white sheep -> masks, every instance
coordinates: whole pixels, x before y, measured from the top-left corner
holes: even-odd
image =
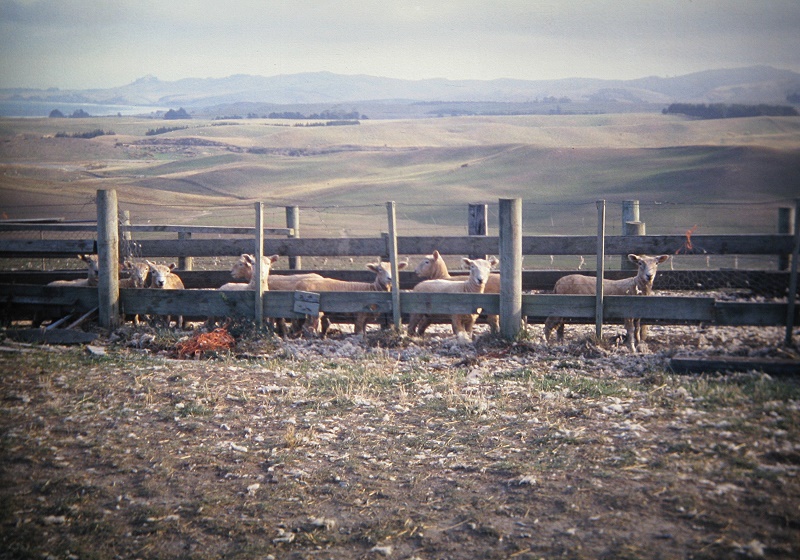
[[[391,291],[392,280],[389,263],[378,262],[367,264],[368,269],[375,272],[376,276],[373,282],[367,282],[347,281],[329,278],[313,279],[313,278],[302,280],[296,284],[295,290],[299,291],[318,292],[332,291],[343,292],[373,291],[382,292]],[[365,334],[367,322],[377,320],[377,313],[356,313],[354,334]],[[321,323],[321,337],[325,337],[329,323],[324,317],[320,322],[319,317],[314,317],[307,321],[306,331],[314,331]],[[398,270],[406,267],[408,263],[402,262],[398,264]]]
[[[249,283],[227,283],[220,287],[219,290],[228,291],[256,290],[254,273],[256,261],[254,255],[242,254],[238,262],[233,267],[231,273],[234,278],[246,278]],[[278,254],[267,257],[267,256],[262,257],[261,272],[261,281],[262,287],[265,291],[269,291],[269,282],[271,265],[278,260],[279,256]],[[244,271],[249,269],[249,272]]]
[[[135,262],[127,260],[123,262],[122,269],[128,271],[128,277],[119,279],[119,288],[146,288],[148,283],[150,274],[150,269],[149,264],[140,262]],[[135,325],[140,325],[139,314],[134,314],[132,320]]]
[[[438,279],[457,280],[459,279],[450,275],[445,262],[438,251],[434,250],[432,254],[427,256],[417,265],[415,272],[418,277],[425,279]],[[422,336],[427,328],[432,323],[432,316],[425,314],[410,314],[408,329],[409,334]],[[500,293],[500,275],[497,273],[491,273],[484,288],[484,293]],[[490,327],[492,333],[499,333],[499,315],[487,315],[487,321]]]
[[[324,278],[320,275],[315,273],[301,273],[303,274],[284,275],[270,274],[267,282],[269,290],[276,291],[293,291],[297,282],[307,279],[319,279]],[[234,264],[231,269],[231,274],[232,278],[250,282],[254,271],[254,255],[242,254]],[[268,258],[264,257],[265,261]]]
[[[636,276],[618,280],[603,279],[603,295],[651,295],[653,283],[657,270],[658,265],[666,261],[669,255],[652,256],[629,254],[628,259],[638,265],[638,272]],[[555,284],[553,293],[558,294],[585,295],[596,295],[596,277],[574,274],[560,278]],[[626,338],[627,343],[632,351],[645,341],[646,335],[646,327],[642,327],[640,319],[626,318],[624,322],[627,333]],[[564,319],[559,317],[548,317],[545,322],[544,333],[545,341],[549,344],[552,331],[557,329],[557,338],[559,342],[563,342],[564,326]]]
[[[475,259],[463,258],[462,262],[469,267],[470,273],[466,280],[440,279],[425,280],[416,285],[412,291],[416,292],[435,293],[484,293],[486,285],[489,279],[491,270],[499,261],[495,258],[487,259]],[[451,318],[453,332],[459,340],[469,340],[472,335],[473,327],[478,314],[453,314]]]
[[[178,275],[172,271],[177,267],[174,263],[168,265],[161,265],[147,260],[151,278],[150,289],[184,289],[184,284]],[[176,323],[180,329],[183,324],[183,316],[178,316]],[[170,323],[171,317],[167,315],[167,326]]]
[[[53,281],[47,284],[49,286],[73,286],[71,287],[85,286],[94,287],[98,285],[99,275],[99,271],[98,256],[95,254],[80,254],[76,256],[86,264],[88,269],[86,278],[71,280],[59,280]]]
[[[127,260],[123,262],[122,269],[128,272],[128,277],[119,279],[119,288],[142,288],[146,287],[149,280],[150,272],[149,264],[140,262],[135,262]]]

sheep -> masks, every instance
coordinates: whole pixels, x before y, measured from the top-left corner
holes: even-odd
[[[172,271],[177,267],[174,263],[168,265],[161,265],[147,260],[151,277],[150,289],[184,289],[184,284],[178,275]],[[176,323],[180,329],[183,324],[183,316],[178,316]],[[167,315],[167,324],[169,325],[171,317]]]
[[[324,278],[320,275],[315,273],[302,273],[304,274],[284,275],[269,275],[267,282],[269,290],[278,291],[293,291],[297,282],[306,279],[319,279]],[[253,276],[254,266],[254,255],[242,254],[233,266],[231,270],[231,276],[235,279],[241,279],[249,282]]]
[[[256,290],[254,271],[256,262],[254,255],[243,254],[238,262],[233,266],[231,273],[234,278],[248,278],[248,283],[227,283],[217,289],[224,291]],[[264,291],[269,290],[269,280],[271,265],[278,260],[279,256],[278,254],[267,257],[262,257],[261,274],[261,281]],[[244,272],[245,268],[249,268],[249,272]]]
[[[119,288],[146,288],[150,279],[150,269],[148,263],[134,262],[127,260],[123,262],[122,270],[127,270],[129,273],[128,277],[119,279]],[[139,314],[134,314],[132,320],[135,325],[140,325]]]
[[[454,280],[455,278],[450,275],[445,262],[438,251],[434,250],[432,254],[425,257],[416,267],[415,272],[418,277],[425,279],[443,279]],[[416,334],[422,336],[431,322],[431,316],[424,314],[412,314],[409,319],[408,332],[412,335]],[[484,293],[500,293],[500,275],[497,273],[491,273],[484,288]],[[487,321],[490,327],[492,333],[499,333],[499,315],[487,315]]]
[[[265,279],[261,281],[265,290],[276,291],[293,291],[296,283],[303,279],[315,278],[322,279],[321,275],[314,273],[308,273],[293,275],[279,276],[271,274],[263,274],[266,268],[271,270],[271,265],[278,259],[278,254],[270,257],[262,257],[262,275]],[[231,276],[236,279],[243,279],[251,284],[255,266],[255,259],[253,255],[243,253],[231,268]],[[291,334],[283,317],[275,320],[277,332],[284,336]],[[254,285],[234,283],[229,283],[220,288],[233,290],[248,289],[255,289]],[[291,329],[293,333],[299,332],[302,323],[295,320]]]
[[[318,292],[331,291],[346,292],[369,291],[385,292],[390,291],[392,280],[389,264],[379,262],[366,264],[369,270],[375,272],[376,276],[374,282],[367,282],[347,281],[328,278],[300,280],[296,285],[295,290],[300,291]],[[354,334],[366,335],[366,326],[370,319],[376,320],[376,313],[356,313]],[[316,330],[320,318],[314,318],[307,323],[306,331]],[[327,332],[328,324],[327,320],[322,319],[321,336],[325,337]],[[407,267],[408,262],[402,262],[398,264],[398,270]]]
[[[143,288],[148,286],[148,282],[150,279],[150,269],[148,263],[134,262],[126,260],[123,264],[122,269],[128,271],[128,277],[119,279],[119,288]]]
[[[59,280],[53,281],[47,284],[49,286],[74,286],[72,287],[85,286],[94,287],[98,285],[99,275],[99,271],[98,256],[95,254],[80,254],[76,256],[88,266],[88,274],[87,278],[84,278],[72,280]]]
[[[618,280],[603,279],[603,291],[605,295],[651,295],[653,283],[657,270],[657,266],[669,259],[668,255],[653,256],[629,254],[628,259],[638,265],[638,272],[636,276]],[[577,274],[563,276],[556,282],[553,293],[557,294],[590,295],[596,294],[596,278]],[[626,340],[631,351],[635,351],[638,346],[644,344],[646,336],[646,327],[641,326],[640,319],[626,318],[624,322],[626,330]],[[552,331],[557,329],[557,338],[559,342],[563,342],[564,324],[563,318],[550,316],[546,320],[544,330],[545,340],[549,345]]]
[[[462,262],[469,267],[470,271],[469,277],[465,280],[432,279],[421,282],[414,287],[412,291],[416,292],[453,293],[483,293],[490,276],[491,268],[497,265],[499,261],[495,258],[487,259],[475,259],[463,258]],[[453,314],[451,318],[453,332],[459,340],[467,340],[471,339],[474,323],[477,318],[477,314]]]

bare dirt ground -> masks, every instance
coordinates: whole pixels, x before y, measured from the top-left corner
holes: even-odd
[[[330,340],[282,340],[238,333],[234,352],[200,360],[175,360],[175,343],[190,334],[126,327],[88,347],[41,347],[2,341],[0,356],[0,468],[0,558],[333,558],[462,559],[485,558],[796,558],[800,553],[800,384],[796,377],[774,378],[761,373],[681,375],[670,372],[668,359],[678,352],[798,358],[797,349],[781,347],[783,329],[753,328],[652,327],[648,353],[634,354],[608,340],[596,346],[587,327],[568,328],[568,344],[549,348],[541,343],[541,326],[533,325],[530,339],[505,345],[484,334],[472,346],[460,346],[442,329],[420,341],[372,330],[366,340],[335,332]]]

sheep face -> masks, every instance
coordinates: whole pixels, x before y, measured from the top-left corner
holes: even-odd
[[[136,263],[129,261],[125,261],[123,265],[124,269],[129,271],[129,277],[133,286],[139,288],[145,287],[149,278],[150,271],[149,264],[145,263]]]
[[[177,266],[173,263],[168,266],[156,264],[150,261],[147,261],[152,279],[151,286],[158,289],[164,289],[168,283],[168,277],[172,274],[172,270]]]
[[[470,273],[470,278],[477,284],[484,286],[488,280],[491,272],[492,267],[496,266],[499,261],[495,257],[488,260],[482,259],[475,259],[463,258],[462,261],[464,265],[468,266]]]
[[[644,255],[629,254],[627,258],[638,266],[638,277],[644,280],[648,285],[652,285],[653,282],[656,275],[658,265],[664,262],[669,258],[668,255],[661,255],[653,257]]]
[[[237,261],[231,268],[231,274],[232,278],[249,282],[253,276],[254,264],[255,263],[253,255],[246,254],[242,254]]]
[[[88,270],[88,280],[90,285],[95,285],[98,283],[99,275],[99,269],[98,256],[95,254],[88,255],[86,254],[82,254],[77,257],[87,264]]]
[[[419,263],[415,269],[415,273],[419,278],[433,279],[450,277],[446,266],[438,251],[434,250],[433,254],[427,256]]]
[[[376,273],[375,285],[380,288],[381,291],[390,291],[391,289],[393,279],[392,278],[390,268],[390,263],[377,262],[375,263],[366,264],[368,269]],[[398,270],[406,267],[408,263],[402,262],[398,264]]]

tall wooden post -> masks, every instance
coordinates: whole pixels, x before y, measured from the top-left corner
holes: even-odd
[[[624,200],[622,204],[622,226],[621,230],[623,236],[628,236],[645,235],[645,224],[640,221],[639,200]],[[621,255],[621,270],[635,270],[638,266],[628,260],[627,255]]]
[[[401,328],[401,323],[402,319],[400,305],[400,289],[397,242],[396,215],[395,202],[390,200],[387,204],[388,225],[389,229],[388,244],[390,263],[390,271],[392,278],[391,292],[392,296],[392,304],[393,322],[395,330],[399,332]]]
[[[293,233],[288,236],[291,238],[300,238],[299,228],[300,224],[299,206],[289,206],[285,208],[286,216],[286,227],[292,229]],[[290,256],[288,260],[289,268],[293,270],[298,270],[302,268],[301,257],[297,256]]]
[[[178,268],[182,270],[193,270],[193,256],[179,256]],[[191,232],[181,231],[178,234],[178,240],[186,240],[191,239],[192,235]]]
[[[254,272],[255,286],[254,319],[256,326],[259,328],[263,327],[264,322],[263,301],[263,294],[267,286],[262,285],[263,249],[264,234],[263,211],[263,202],[255,202],[255,263]]]
[[[522,313],[522,199],[499,199],[499,222],[500,294],[500,336],[507,340],[513,340],[518,337],[521,329]]]
[[[605,200],[597,200],[598,222],[597,245],[597,255],[596,296],[596,338],[598,342],[602,340],[602,334],[604,307],[604,297],[603,282],[605,262],[605,232],[606,204]]]
[[[789,287],[788,298],[785,340],[785,345],[791,345],[794,326],[794,319],[796,304],[798,285],[798,261],[800,258],[800,218],[800,198],[795,200],[795,213],[794,234],[792,258]]]
[[[795,217],[793,214],[793,209],[789,207],[782,207],[778,209],[778,234],[791,234],[793,229],[793,225]],[[778,255],[778,270],[784,271],[789,269],[789,255]]]
[[[99,324],[102,328],[112,329],[120,325],[119,300],[119,248],[118,203],[116,190],[97,190],[97,237],[99,274],[98,287],[98,302]]]
[[[488,236],[487,204],[479,204],[471,203],[468,208],[468,235],[473,236]],[[487,255],[470,255],[471,259],[481,258],[485,259]]]

